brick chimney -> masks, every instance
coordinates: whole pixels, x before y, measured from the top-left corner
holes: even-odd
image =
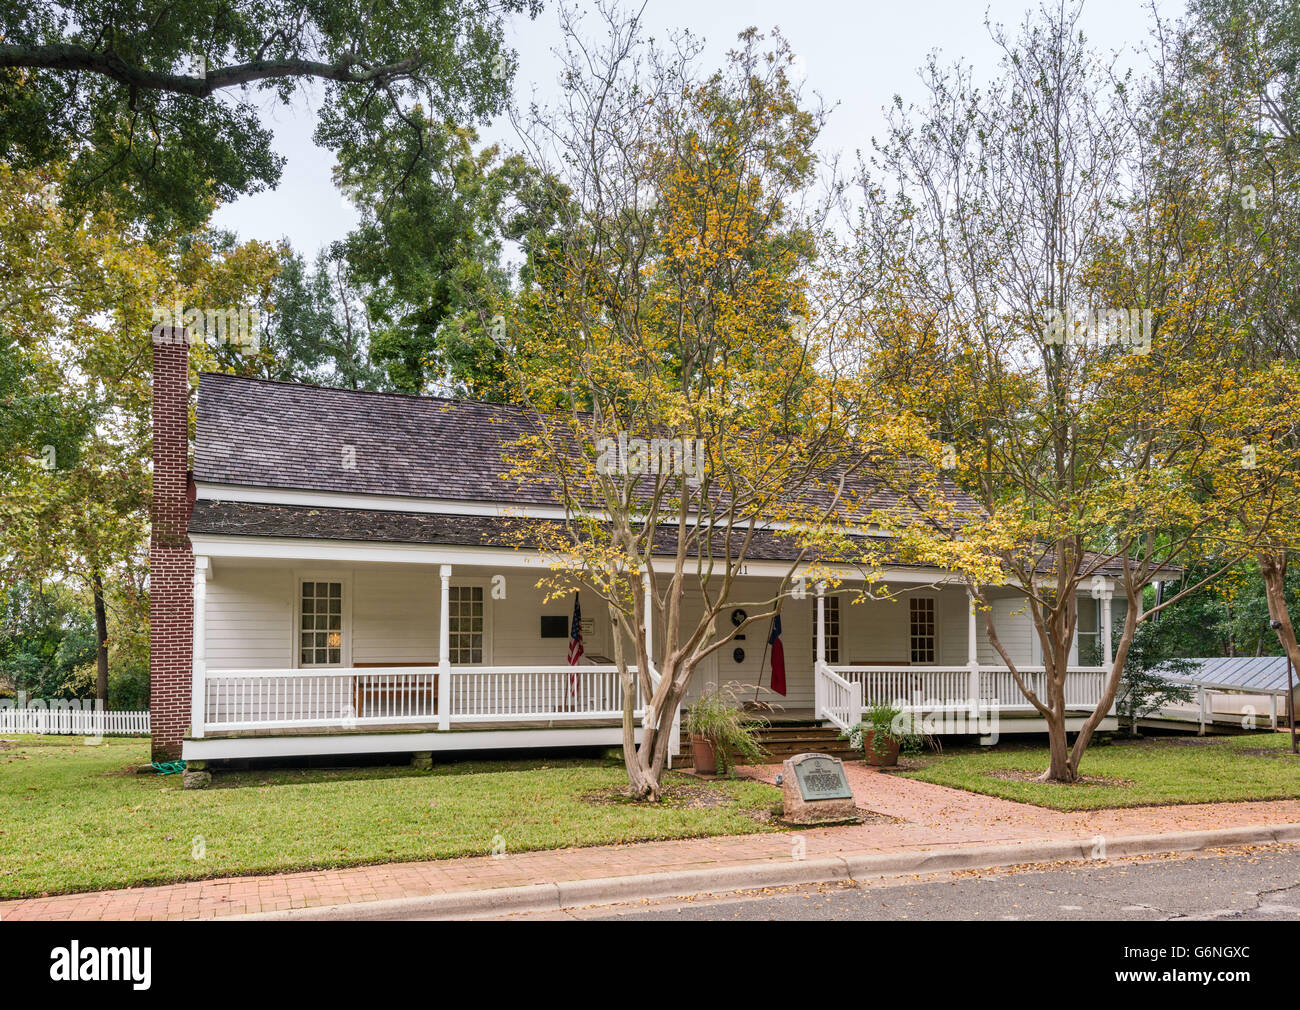
[[[194,562],[187,529],[191,509],[188,472],[188,338],[184,328],[155,327],[153,334],[152,462],[153,466],[150,553],[150,698],[153,761],[178,760],[189,723],[192,669],[193,585]]]

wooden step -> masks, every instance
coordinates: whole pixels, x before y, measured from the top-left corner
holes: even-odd
[[[860,752],[853,749],[847,740],[841,738],[839,729],[814,724],[802,725],[781,724],[757,731],[758,740],[767,753],[769,761],[779,761],[806,752],[824,753],[846,761],[860,756]],[[673,757],[673,767],[691,767],[693,763],[689,738],[684,735],[682,741],[682,754]]]

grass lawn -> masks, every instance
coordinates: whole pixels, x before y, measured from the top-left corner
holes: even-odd
[[[993,748],[964,749],[920,758],[920,767],[900,773],[912,778],[1060,810],[1072,810],[1166,804],[1300,798],[1300,757],[1291,755],[1289,736],[1278,732],[1234,737],[1164,737],[1134,741],[1121,737],[1089,747],[1080,766],[1086,781],[1073,785],[1053,785],[1022,780],[1016,776],[1040,774],[1049,764],[1046,746],[1005,743]]]
[[[148,761],[148,741],[109,737],[100,746],[86,746],[82,737],[25,736],[0,743],[0,897],[7,898],[230,875],[487,854],[498,834],[509,852],[539,849],[778,830],[763,817],[779,799],[779,790],[761,783],[725,780],[708,784],[674,773],[666,784],[686,791],[658,806],[585,800],[584,796],[621,787],[627,782],[620,763],[595,758],[436,765],[432,772],[400,767],[219,772],[211,789],[182,791],[179,776],[138,775],[133,768]],[[203,858],[193,855],[197,838],[202,838]]]

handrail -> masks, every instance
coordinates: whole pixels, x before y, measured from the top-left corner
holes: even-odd
[[[815,665],[815,676],[821,680],[821,690],[816,693],[822,700],[818,714],[842,730],[846,730],[859,722],[863,708],[862,686],[852,682],[841,676],[825,662]]]

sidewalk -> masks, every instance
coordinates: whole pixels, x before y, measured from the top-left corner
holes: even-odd
[[[0,921],[43,920],[195,919],[533,885],[790,861],[795,834],[766,834],[657,842],[369,866],[258,877],[234,877],[157,886],[0,902]],[[1282,824],[1300,824],[1300,800],[1188,805],[1063,813],[881,773],[862,764],[844,766],[858,805],[895,820],[799,832],[806,860],[887,853],[941,851],[969,846],[1020,844]],[[777,766],[742,769],[742,773],[770,781]]]

